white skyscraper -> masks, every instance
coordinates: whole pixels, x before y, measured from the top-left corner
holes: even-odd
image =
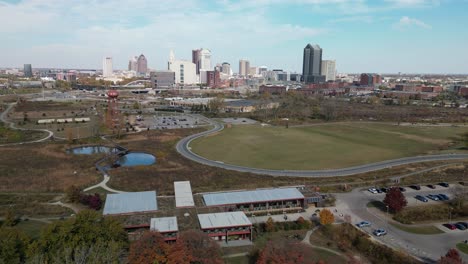
[[[239,62],[239,75],[244,76],[248,76],[250,68],[250,62],[247,60],[241,59]]]
[[[213,70],[211,67],[211,51],[207,49],[201,49],[199,55],[200,53],[200,70]]]
[[[326,77],[326,81],[335,81],[336,77],[336,61],[334,60],[322,60],[321,73],[322,75]]]
[[[112,57],[105,57],[103,60],[103,77],[111,77],[113,74],[113,68],[112,61]]]
[[[131,71],[135,71],[136,73],[137,69],[137,64],[138,56],[133,56],[129,61],[128,70]]]

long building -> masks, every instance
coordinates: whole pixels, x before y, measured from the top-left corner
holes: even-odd
[[[164,241],[173,241],[177,240],[179,230],[178,228],[177,217],[172,217],[151,218],[150,223],[150,230],[159,232],[164,238]]]
[[[245,191],[227,192],[212,193],[204,194],[203,198],[206,206],[221,207],[228,211],[234,211],[255,212],[260,211],[269,212],[280,211],[278,212],[289,211],[293,211],[302,210],[305,206],[305,197],[300,191],[295,188],[277,188],[275,189],[261,189]]]
[[[146,213],[158,211],[156,191],[146,191],[144,192],[135,192],[112,194],[108,194],[104,206],[103,215],[123,215],[141,213]]]
[[[204,232],[210,237],[217,241],[223,241],[227,243],[231,240],[243,240],[247,239],[252,240],[252,224],[245,214],[244,212],[221,212],[223,213],[198,214],[199,221],[201,230]]]

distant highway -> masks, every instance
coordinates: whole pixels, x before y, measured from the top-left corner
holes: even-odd
[[[192,135],[182,139],[176,144],[176,150],[183,156],[191,160],[205,165],[222,168],[224,169],[265,175],[276,176],[303,177],[326,177],[347,176],[385,169],[398,166],[416,163],[438,161],[461,160],[468,159],[468,154],[447,154],[420,156],[409,157],[384,161],[362,165],[340,169],[322,170],[281,170],[263,169],[247,167],[229,164],[223,162],[211,160],[203,157],[192,152],[189,146],[192,141],[198,138],[222,131],[225,125],[206,118],[208,122],[214,126],[211,130]]]

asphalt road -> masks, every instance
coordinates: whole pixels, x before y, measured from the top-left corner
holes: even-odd
[[[350,193],[344,193],[336,194],[338,213],[346,215],[347,214],[351,215],[353,224],[357,223],[363,220],[371,222],[373,226],[363,228],[363,230],[375,239],[382,243],[397,249],[405,251],[412,255],[421,259],[426,263],[434,263],[451,248],[455,248],[456,244],[463,241],[468,238],[468,230],[463,231],[459,230],[449,230],[439,224],[432,224],[445,232],[443,234],[425,235],[414,234],[403,231],[389,224],[385,214],[369,208],[365,205],[372,201],[383,201],[385,194],[372,194],[366,190],[355,189]],[[439,186],[434,190],[424,187],[419,191],[413,190],[408,188],[404,193],[409,203],[413,205],[416,203],[414,197],[417,194],[423,195],[443,193],[451,195],[450,189]],[[372,231],[379,228],[384,228],[389,233],[385,236],[379,237],[372,235]],[[468,261],[468,255],[462,254],[465,261]],[[439,202],[430,201],[429,204]],[[423,202],[418,202],[420,206]]]
[[[211,130],[206,131],[183,138],[177,143],[176,148],[179,153],[185,157],[191,160],[205,165],[243,172],[248,172],[258,174],[276,176],[303,177],[327,177],[346,176],[365,173],[403,165],[424,162],[438,161],[459,160],[468,159],[468,154],[449,154],[433,155],[409,157],[391,160],[340,169],[324,170],[279,170],[263,169],[240,166],[225,163],[208,159],[198,155],[192,152],[189,146],[192,141],[198,138],[219,132],[224,129],[224,125],[202,116],[197,116],[201,119],[204,119],[214,126]]]

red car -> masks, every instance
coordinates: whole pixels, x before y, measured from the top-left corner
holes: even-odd
[[[451,230],[453,230],[457,229],[455,225],[447,223],[442,225]]]

